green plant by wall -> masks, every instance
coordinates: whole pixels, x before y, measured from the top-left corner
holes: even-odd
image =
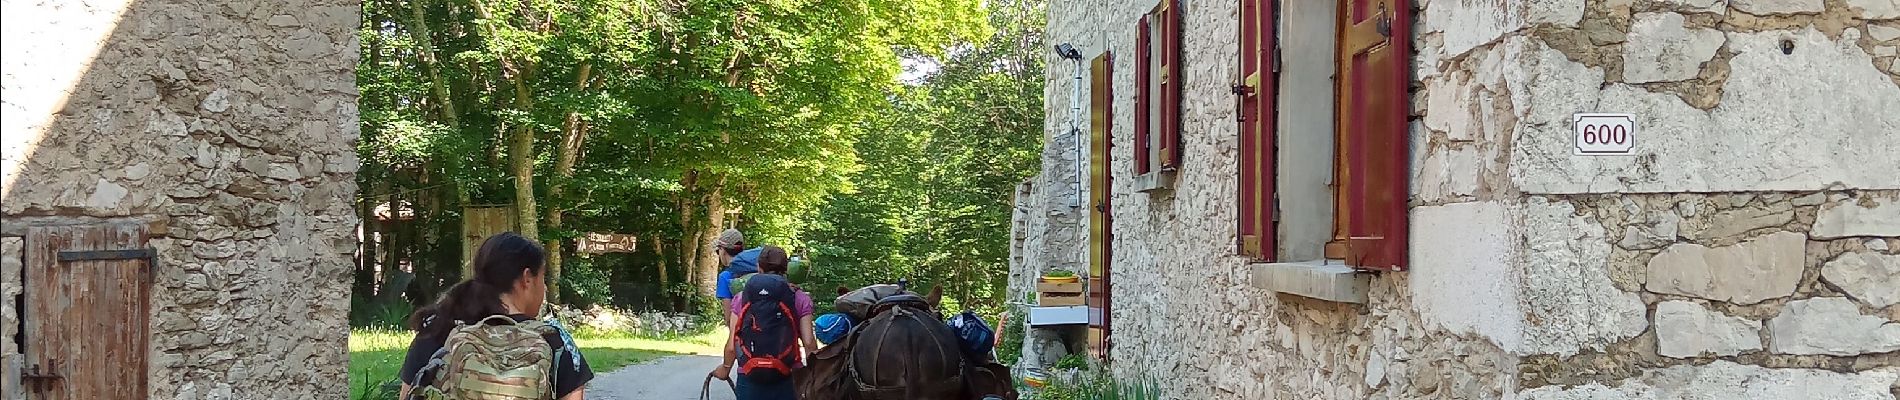
[[[387,302],[379,302],[365,296],[351,296],[350,323],[352,327],[403,327],[408,317],[414,311],[414,307],[406,301],[402,300]]]
[[[567,301],[566,305],[578,308],[587,308],[596,305],[612,305],[612,295],[610,287],[610,278],[603,269],[611,266],[600,261],[626,259],[617,253],[589,258],[575,257],[566,259],[564,268],[560,270],[562,275],[560,289],[564,290],[563,297]]]
[[[1022,351],[1028,327],[1026,307],[1010,307],[1009,315],[1003,326],[999,327],[1002,331],[1003,338],[1000,347],[996,350],[999,360],[1006,365],[1016,365],[1022,355]]]
[[[1071,353],[1059,360],[1053,367],[1059,370],[1080,370],[1089,367],[1087,357],[1079,353]]]
[[[1118,379],[1104,370],[1080,371],[1073,376],[1053,379],[1044,387],[1033,392],[1028,398],[1036,400],[1157,400],[1162,399],[1157,381],[1142,377],[1129,380]]]

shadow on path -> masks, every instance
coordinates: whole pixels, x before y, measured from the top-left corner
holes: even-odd
[[[628,366],[624,368],[597,376],[588,386],[588,398],[610,400],[698,400],[707,373],[720,363],[720,357],[695,355],[666,357],[649,363]],[[714,381],[712,390],[712,400],[736,400],[728,386],[723,382]]]

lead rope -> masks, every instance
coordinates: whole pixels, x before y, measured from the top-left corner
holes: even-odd
[[[699,398],[701,400],[711,400],[711,382],[717,378],[709,372],[702,385],[702,391]],[[729,380],[725,380],[729,387],[729,389],[733,391],[736,398],[736,384]]]

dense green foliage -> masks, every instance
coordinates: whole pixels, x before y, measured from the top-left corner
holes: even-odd
[[[613,0],[371,0],[364,3],[361,65],[360,208],[367,223],[356,283],[358,322],[387,321],[397,310],[379,304],[428,301],[462,276],[465,207],[513,206],[514,229],[554,244],[555,297],[562,303],[682,311],[705,309],[714,260],[705,245],[723,227],[741,227],[752,244],[772,243],[793,249],[814,267],[806,286],[827,300],[832,287],[908,279],[920,285],[941,286],[955,305],[994,311],[1003,298],[1012,189],[1035,170],[1042,140],[1042,6],[1039,1]],[[639,237],[636,252],[579,257],[571,240],[589,232],[629,234]],[[911,83],[898,80],[904,60],[942,66]]]
[[[854,188],[833,195],[819,213],[809,235],[819,269],[815,275],[816,287],[846,286],[851,287],[909,279],[916,290],[942,287],[949,310],[976,309],[994,324],[1000,314],[1008,271],[1009,228],[1014,187],[1037,169],[1043,128],[1043,55],[1040,32],[1045,15],[1040,1],[989,2],[992,11],[989,21],[995,32],[988,40],[954,48],[949,56],[935,59],[942,67],[916,85],[904,87],[891,95],[892,111],[867,121],[874,133],[859,140],[856,151],[868,167],[851,176]]]

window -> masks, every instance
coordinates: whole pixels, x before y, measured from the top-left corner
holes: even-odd
[[[1140,18],[1136,30],[1135,81],[1136,95],[1134,134],[1134,161],[1136,175],[1147,175],[1154,172],[1169,172],[1179,167],[1181,158],[1180,141],[1181,88],[1180,84],[1181,28],[1182,11],[1178,0],[1162,0],[1155,8]]]
[[[1337,260],[1356,268],[1375,270],[1405,270],[1408,186],[1410,0],[1243,0],[1241,16],[1239,104],[1240,140],[1239,246],[1242,253],[1262,261],[1291,262]]]
[[[1089,269],[1087,292],[1087,302],[1089,314],[1089,348],[1094,355],[1103,359],[1108,357],[1110,325],[1110,306],[1112,247],[1112,208],[1110,191],[1113,186],[1110,155],[1111,131],[1113,116],[1112,70],[1113,60],[1112,54],[1105,52],[1091,61],[1090,108],[1091,112],[1090,163]]]

